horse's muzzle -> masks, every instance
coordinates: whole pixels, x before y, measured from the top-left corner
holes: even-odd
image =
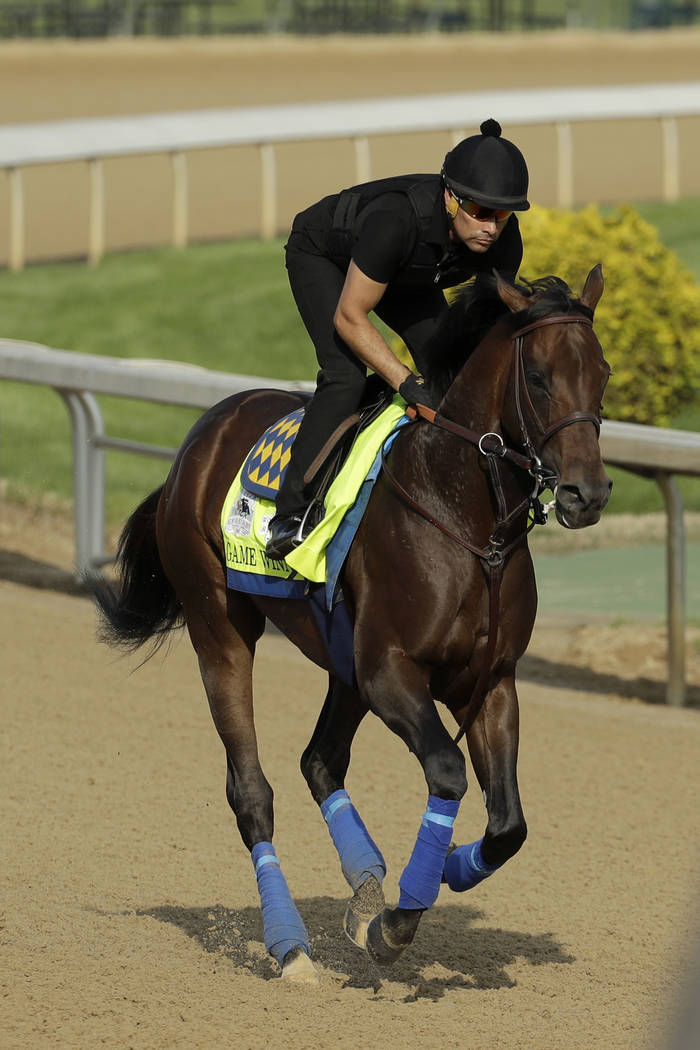
[[[574,484],[560,483],[557,487],[555,509],[556,517],[560,524],[569,529],[580,529],[597,523],[609,499],[613,483],[605,474],[599,482]]]

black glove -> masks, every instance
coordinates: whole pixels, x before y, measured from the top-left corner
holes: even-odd
[[[404,398],[407,403],[412,405],[421,404],[432,409],[437,409],[437,399],[432,396],[429,388],[422,379],[411,373],[404,380],[400,385],[397,392]]]

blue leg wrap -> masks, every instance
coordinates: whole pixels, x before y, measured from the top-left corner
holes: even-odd
[[[381,854],[352,803],[347,792],[341,789],[332,793],[321,805],[321,812],[327,825],[340,859],[343,874],[354,892],[372,874],[380,884],[386,873],[386,864]]]
[[[459,808],[459,801],[445,800],[429,795],[427,809],[423,816],[413,853],[399,880],[400,890],[399,907],[412,910],[429,908],[437,898],[442,878],[446,854],[452,838],[452,827]]]
[[[256,844],[251,853],[260,895],[263,920],[265,945],[269,952],[281,966],[285,956],[293,947],[301,947],[308,956],[310,952],[307,931],[291,896],[273,846],[269,841]]]
[[[483,838],[475,842],[458,847],[449,855],[444,866],[444,874],[445,880],[451,889],[457,892],[461,892],[471,888],[492,874],[500,865],[491,865],[484,861],[481,852]]]

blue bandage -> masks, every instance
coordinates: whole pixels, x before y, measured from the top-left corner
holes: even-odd
[[[475,842],[458,847],[448,856],[444,866],[444,874],[445,880],[451,889],[457,892],[461,892],[471,888],[492,874],[500,865],[491,865],[484,861],[481,851],[483,838]]]
[[[267,841],[255,845],[251,853],[261,900],[265,945],[269,953],[282,965],[285,955],[295,947],[301,947],[308,956],[310,952],[307,931],[291,896],[273,845]]]
[[[373,874],[380,884],[386,873],[386,865],[381,854],[352,803],[347,792],[341,789],[332,793],[321,805],[321,812],[327,824],[334,844],[339,856],[343,874],[354,892]]]
[[[399,908],[425,910],[434,903],[438,895],[445,863],[445,857],[452,838],[452,827],[459,808],[459,801],[443,800],[431,795],[428,800],[428,806],[421,823],[413,853],[399,880],[400,891]]]

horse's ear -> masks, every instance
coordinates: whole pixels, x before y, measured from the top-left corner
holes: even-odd
[[[602,295],[604,288],[604,283],[602,266],[599,262],[589,273],[584,286],[580,299],[581,303],[593,312],[595,309]]]
[[[502,279],[498,272],[494,268],[493,273],[496,280],[497,290],[499,297],[512,313],[516,313],[527,308],[530,304],[529,298],[521,293],[511,284]]]

